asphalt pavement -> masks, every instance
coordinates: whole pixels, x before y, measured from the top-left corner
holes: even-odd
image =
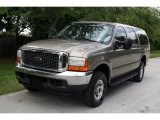
[[[54,91],[48,90],[40,91],[42,92],[31,93],[26,90],[5,95],[0,96],[0,113],[159,113],[160,111],[160,58],[152,58],[154,59],[150,59],[145,71],[145,75],[143,81],[140,83],[136,83],[131,81],[127,81],[118,85],[118,86],[113,87],[109,87],[107,94],[102,105],[96,108],[90,108],[84,105],[80,97],[79,96],[71,95],[63,95],[55,93]]]

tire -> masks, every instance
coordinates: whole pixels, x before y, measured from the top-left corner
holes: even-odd
[[[36,92],[40,91],[40,89],[31,87],[27,85],[23,85],[25,88],[26,89],[31,92]]]
[[[134,82],[141,82],[143,79],[145,69],[145,65],[143,61],[141,61],[140,65],[137,70],[137,74],[138,73],[133,79]]]
[[[88,87],[84,92],[83,95],[83,99],[86,105],[88,105],[90,107],[96,107],[102,104],[102,103],[104,99],[105,94],[107,87],[107,79],[105,75],[103,75],[105,74],[99,71],[96,71],[94,72]]]

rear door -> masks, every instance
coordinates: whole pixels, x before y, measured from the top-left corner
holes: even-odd
[[[118,48],[113,50],[113,53],[110,54],[111,61],[112,67],[112,78],[127,73],[129,70],[129,66],[128,66],[130,58],[129,60],[129,50],[122,49],[124,48],[122,47],[123,48]],[[125,28],[121,26],[117,26],[115,29],[114,37],[114,41],[121,41],[119,42],[125,41],[127,36],[126,33]]]
[[[132,45],[131,49],[129,51],[129,68],[130,70],[128,71],[131,71],[137,68],[138,68],[138,67],[140,63],[141,51],[141,47],[140,47],[138,39],[134,29],[129,27],[126,27],[127,37],[127,39],[131,39],[133,44]]]
[[[141,29],[136,29],[136,33],[139,38],[141,50],[141,54],[145,55],[143,54],[145,54],[147,58],[147,62],[148,61],[150,54],[150,45],[148,37],[145,31]]]

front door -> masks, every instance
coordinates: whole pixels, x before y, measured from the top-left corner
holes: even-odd
[[[131,51],[127,50],[126,50],[122,47],[124,46],[120,44],[118,48],[117,46],[110,55],[112,68],[112,78],[113,78],[128,72],[129,70],[129,61],[130,63],[129,59],[130,61],[129,56],[129,52]],[[125,27],[117,26],[115,29],[114,40],[114,42],[115,40],[114,45],[117,40],[120,43],[126,40],[127,37],[126,32],[124,28]]]

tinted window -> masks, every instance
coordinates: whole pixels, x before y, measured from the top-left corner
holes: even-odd
[[[148,38],[145,31],[140,29],[137,29],[136,32],[139,38],[141,46],[142,45],[147,45],[148,43]]]
[[[132,40],[133,40],[133,43],[138,44],[138,42],[136,34],[134,30],[135,29],[130,28],[126,28],[127,33],[127,37]]]
[[[126,38],[126,33],[124,28],[122,27],[116,27],[116,30],[115,37],[117,40],[124,41]]]

